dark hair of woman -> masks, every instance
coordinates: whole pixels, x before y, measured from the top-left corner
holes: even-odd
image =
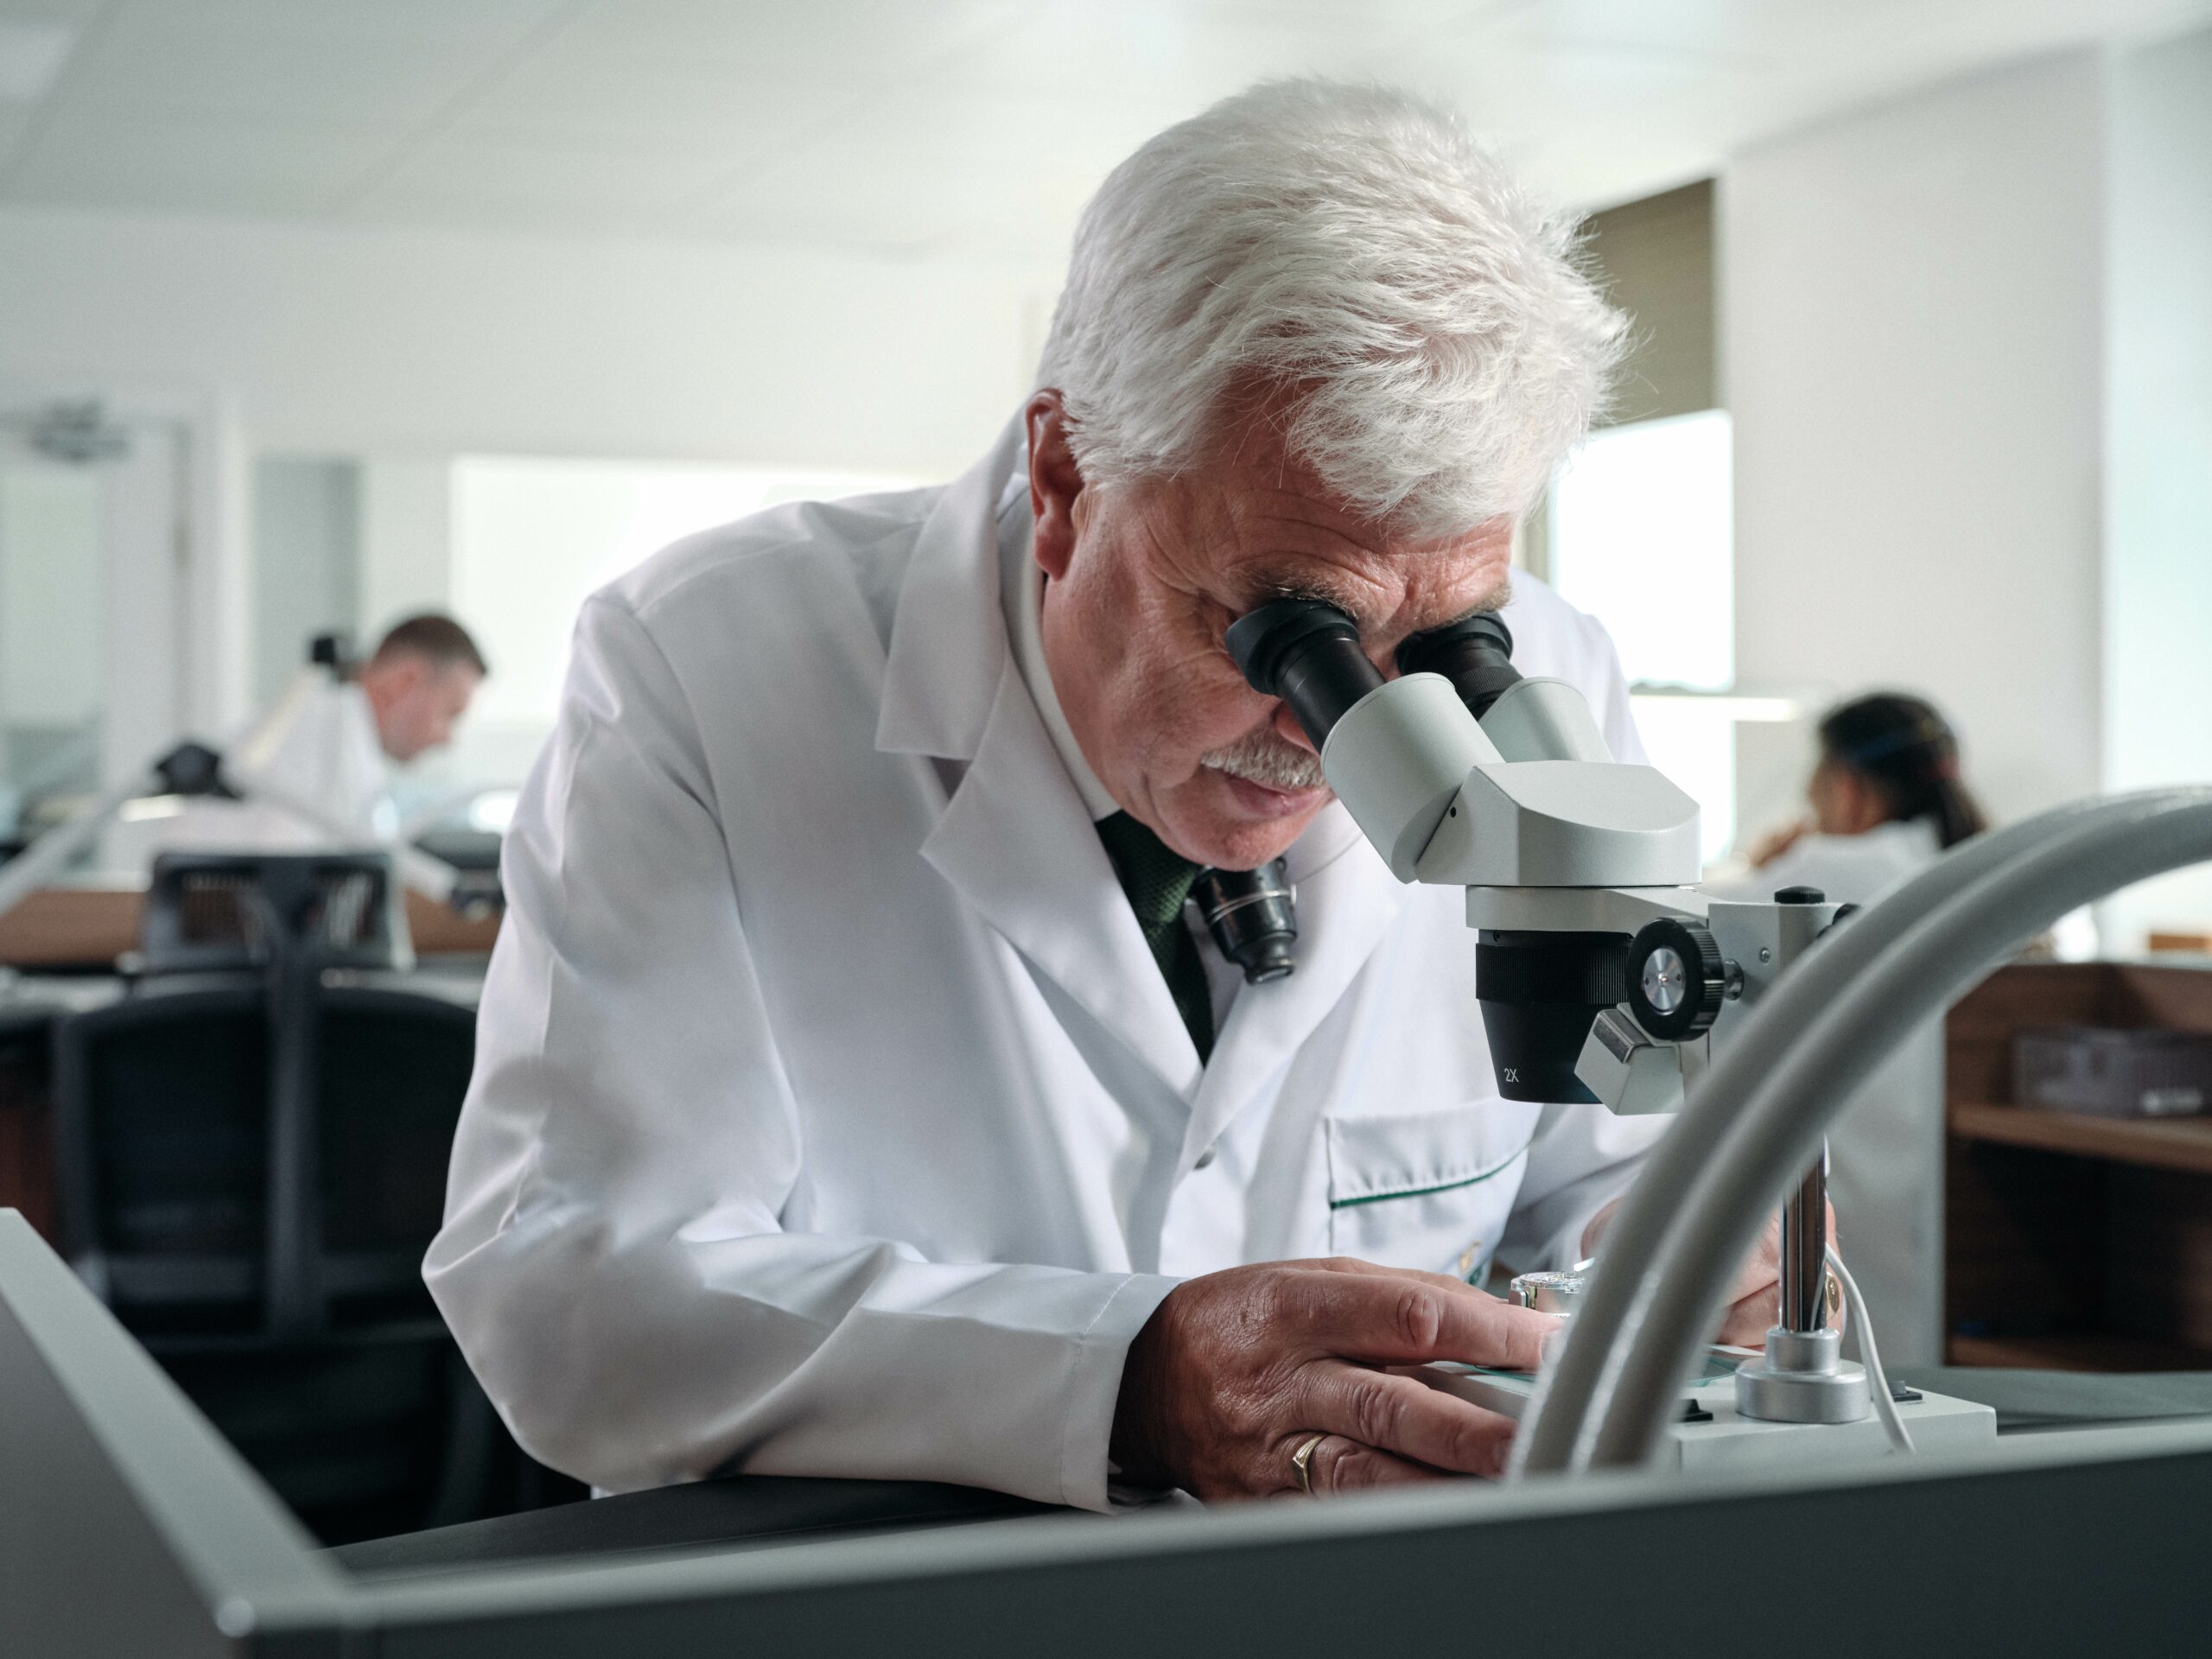
[[[1944,719],[1925,700],[1899,693],[1876,693],[1840,705],[1823,717],[1817,730],[1824,757],[1858,775],[1874,788],[1892,821],[1930,820],[1946,849],[1987,828],[1986,817],[1961,779],[1957,738]]]

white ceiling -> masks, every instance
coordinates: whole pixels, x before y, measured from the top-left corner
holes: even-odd
[[[1152,131],[1260,77],[1306,72],[1376,77],[1441,96],[1552,191],[1588,207],[1618,201],[1708,173],[1746,143],[1964,70],[2072,44],[2168,33],[2212,16],[2212,0],[0,0],[0,202],[602,235],[673,236],[1055,265],[1081,204],[1104,170]]]

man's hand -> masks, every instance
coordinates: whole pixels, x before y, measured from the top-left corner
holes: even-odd
[[[1206,1500],[1299,1491],[1294,1453],[1319,1434],[1306,1465],[1315,1493],[1431,1478],[1450,1472],[1496,1476],[1503,1467],[1514,1423],[1389,1369],[1446,1359],[1533,1372],[1556,1318],[1512,1306],[1448,1276],[1390,1268],[1337,1257],[1234,1268],[1185,1281],[1161,1302],[1128,1350],[1113,1429],[1111,1455],[1125,1478],[1147,1485],[1183,1487]]]
[[[1759,1240],[1736,1274],[1728,1293],[1730,1300],[1719,1328],[1712,1339],[1715,1343],[1763,1350],[1766,1333],[1779,1319],[1779,1216],[1770,1216]],[[1585,1255],[1595,1254],[1622,1201],[1617,1198],[1599,1211],[1586,1228],[1581,1243]],[[1834,1207],[1829,1204],[1827,1217],[1827,1236],[1832,1243],[1837,1238]]]

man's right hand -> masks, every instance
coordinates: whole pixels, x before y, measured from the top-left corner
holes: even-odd
[[[1299,1491],[1294,1453],[1319,1434],[1306,1463],[1312,1491],[1320,1493],[1436,1478],[1445,1472],[1493,1476],[1503,1470],[1515,1424],[1392,1370],[1442,1359],[1533,1372],[1557,1318],[1511,1306],[1450,1277],[1337,1258],[1242,1267],[1190,1280],[1166,1295],[1130,1346],[1121,1385],[1110,1452],[1123,1479],[1150,1486],[1180,1486],[1207,1500]]]

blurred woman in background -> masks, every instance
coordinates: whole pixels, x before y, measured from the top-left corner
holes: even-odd
[[[1818,724],[1819,757],[1807,786],[1811,816],[1765,837],[1751,853],[1748,873],[1707,882],[1707,892],[1723,899],[1762,899],[1789,886],[1815,887],[1831,901],[1869,904],[1933,861],[1942,852],[1988,827],[1986,818],[1961,778],[1958,740],[1948,723],[1923,698],[1886,691],[1862,696],[1834,708]],[[1829,1183],[1840,1244],[1863,1290],[1885,1361],[1904,1366],[1942,1363],[1942,1053],[1936,1009],[1928,1026],[1904,1042],[1872,1077],[1831,1131]]]
[[[1936,855],[1988,827],[1985,815],[1961,779],[1958,742],[1951,727],[1926,700],[1885,691],[1862,696],[1830,710],[1819,724],[1820,756],[1807,788],[1812,815],[1768,836],[1750,855],[1751,886],[1759,892],[1794,885],[1818,886],[1834,901],[1866,903],[1930,862]]]

